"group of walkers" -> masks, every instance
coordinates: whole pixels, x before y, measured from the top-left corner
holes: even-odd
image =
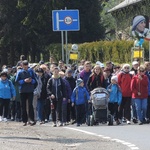
[[[131,67],[129,63],[122,66],[115,65],[111,62],[106,62],[106,66],[98,60],[94,66],[90,61],[81,60],[80,64],[72,64],[69,66],[65,65],[64,61],[55,62],[53,57],[50,57],[50,60],[47,64],[43,61],[30,65],[23,55],[15,67],[8,66],[4,65],[0,74],[0,122],[9,120],[23,122],[23,126],[29,125],[33,126],[38,122],[41,124],[48,123],[51,117],[53,123],[53,127],[76,123],[79,126],[87,122],[88,110],[88,106],[91,102],[90,97],[90,92],[97,87],[102,87],[108,90],[110,95],[109,98],[108,108],[111,114],[113,115],[117,125],[121,124],[124,120],[127,124],[131,124],[131,121],[140,125],[150,122],[150,62],[146,62],[141,66],[138,61],[133,61]]]

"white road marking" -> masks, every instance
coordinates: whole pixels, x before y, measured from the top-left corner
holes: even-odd
[[[95,133],[90,132],[75,128],[68,127],[64,127],[64,128],[77,131],[87,134],[96,136],[100,137],[104,139],[108,139],[115,142],[120,143],[127,146],[128,147],[132,150],[137,150],[140,148],[137,147],[135,147],[137,146],[133,144],[119,139],[113,139],[110,137],[102,135],[99,135]]]

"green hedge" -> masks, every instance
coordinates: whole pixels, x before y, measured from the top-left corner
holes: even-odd
[[[134,41],[128,41],[120,40],[122,41],[115,40],[117,41],[101,41],[78,44],[79,48],[80,56],[80,60],[83,59],[92,61],[94,63],[98,60],[102,62],[105,62],[109,60],[114,62],[121,63],[127,62],[131,62],[131,48],[133,47]],[[46,48],[49,50],[50,55],[53,55],[57,60],[61,59],[61,44],[52,44]],[[143,45],[143,47],[145,51],[145,60],[148,60],[149,54],[149,44],[146,40]],[[68,44],[68,50],[71,50],[71,45],[73,44]]]

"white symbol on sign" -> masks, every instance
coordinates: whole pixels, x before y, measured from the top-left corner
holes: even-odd
[[[67,16],[66,18],[65,16],[64,22],[68,25],[72,23],[73,19],[69,16]]]

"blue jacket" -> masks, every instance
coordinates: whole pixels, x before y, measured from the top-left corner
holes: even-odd
[[[37,86],[36,77],[34,71],[30,68],[27,69],[29,70],[25,70],[23,69],[18,72],[17,71],[16,79],[15,81],[19,83],[19,92],[22,93],[32,93],[36,87]],[[29,83],[27,83],[24,81],[27,77],[28,78],[31,77],[32,79],[33,80]]]
[[[88,92],[85,87],[77,86],[73,91],[73,92],[71,96],[71,100],[73,104],[74,102],[76,105],[85,104],[86,102],[86,101],[90,100],[90,97]]]
[[[0,79],[0,98],[5,99],[11,99],[12,97],[16,97],[16,91],[14,87],[14,86],[11,81],[7,79],[5,80]]]
[[[107,91],[108,90],[110,95],[109,100],[110,98],[109,103],[113,103],[117,102],[119,106],[121,104],[122,98],[122,93],[120,87],[116,84],[111,84],[107,87]]]

